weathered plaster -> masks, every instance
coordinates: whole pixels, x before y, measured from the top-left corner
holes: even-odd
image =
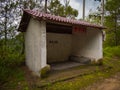
[[[47,33],[47,59],[48,63],[64,61],[68,60],[71,55],[80,57],[82,56],[97,60],[102,58],[103,57],[102,46],[102,31],[95,28],[96,29],[92,28],[87,28],[87,31],[85,32],[78,32],[71,34],[65,34],[51,33]],[[54,41],[56,41],[59,43],[54,43]],[[50,41],[53,41],[53,43],[50,43]]]
[[[66,34],[52,33],[47,33],[47,55],[48,53],[47,58],[48,63],[57,62],[59,62],[68,60],[69,56],[71,55],[72,45],[72,34]]]
[[[95,28],[87,28],[87,32],[79,32],[71,34],[67,34],[51,33],[47,33],[47,39],[46,36],[46,25],[45,21],[39,21],[35,19],[31,18],[31,19],[28,26],[27,30],[25,33],[25,45],[26,59],[26,63],[30,70],[31,70],[37,74],[39,77],[40,75],[40,70],[45,67],[47,62],[49,63],[56,62],[65,61],[69,59],[69,55],[70,57],[72,55],[81,57],[82,56],[92,58],[96,60],[100,59],[103,57],[102,46],[102,31]],[[47,42],[47,47],[46,44],[46,40]]]
[[[25,33],[25,45],[26,59],[26,63],[27,65],[30,69],[31,70],[35,72],[36,74],[40,75],[39,72],[41,69],[42,68],[46,66],[46,23],[43,21],[39,22],[39,21],[32,18],[31,19],[28,26],[27,31]]]
[[[73,40],[72,45],[72,55],[77,56],[82,56],[91,58],[97,60],[102,58],[103,57],[102,46],[102,32],[101,30],[97,30],[95,27],[95,29],[91,28],[87,28],[87,32],[79,33],[73,33],[73,38],[72,42]]]

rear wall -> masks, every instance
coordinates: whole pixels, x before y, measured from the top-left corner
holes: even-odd
[[[73,35],[72,42],[73,40],[72,45],[72,55],[81,57],[82,56],[92,58],[97,60],[102,58],[103,57],[102,46],[102,31],[98,29],[91,28],[87,28],[87,31],[86,32],[82,32],[78,33],[77,31],[77,33],[73,33]]]
[[[72,34],[66,34],[52,33],[47,33],[47,59],[48,63],[56,62],[67,61],[69,57],[70,56],[72,51],[71,52],[72,48]]]

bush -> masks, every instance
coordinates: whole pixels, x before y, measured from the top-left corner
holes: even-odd
[[[117,62],[113,60],[113,57],[120,57],[120,46],[115,46],[117,47],[108,47],[104,48],[104,56],[103,65],[109,66],[110,67],[114,67],[114,66],[113,62]]]
[[[116,56],[120,57],[120,46],[116,46],[118,47],[108,47],[104,48],[104,56],[107,57],[111,57]]]
[[[0,66],[0,84],[6,82],[8,80],[5,78],[8,78],[11,72],[11,69],[6,67]]]
[[[22,55],[18,52],[17,51],[13,51],[11,48],[7,48],[3,46],[2,50],[1,48],[0,51],[0,66],[4,66],[9,67],[21,64],[23,61],[24,63],[24,55]]]
[[[9,76],[12,76],[14,72],[14,69],[20,65],[24,62],[24,55],[22,55],[16,50],[14,48],[8,47],[4,45],[2,47],[1,45],[0,52],[0,83],[6,82],[8,80]]]

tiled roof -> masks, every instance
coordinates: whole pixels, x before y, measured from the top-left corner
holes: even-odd
[[[37,18],[39,20],[44,19],[42,20],[51,21],[62,23],[74,25],[81,25],[89,27],[97,28],[102,29],[106,28],[104,27],[99,25],[88,23],[90,22],[87,22],[80,20],[69,19],[64,17],[52,15],[50,14],[48,14],[41,12],[33,10],[24,9],[23,11],[25,11],[23,12],[27,14],[27,16],[26,15],[23,15],[23,18],[22,19],[24,19],[25,16],[27,17],[31,17],[30,16]],[[25,20],[23,20],[21,20],[21,21],[20,25],[21,23],[24,24],[22,22],[24,21],[25,24]],[[29,21],[28,19],[27,21]],[[20,27],[18,28],[20,29]],[[22,30],[18,30],[20,31]]]

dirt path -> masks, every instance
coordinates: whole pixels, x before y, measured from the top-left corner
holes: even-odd
[[[96,83],[91,86],[88,87],[84,90],[120,90],[120,73],[119,73],[115,75],[110,78],[104,80],[100,82]]]

